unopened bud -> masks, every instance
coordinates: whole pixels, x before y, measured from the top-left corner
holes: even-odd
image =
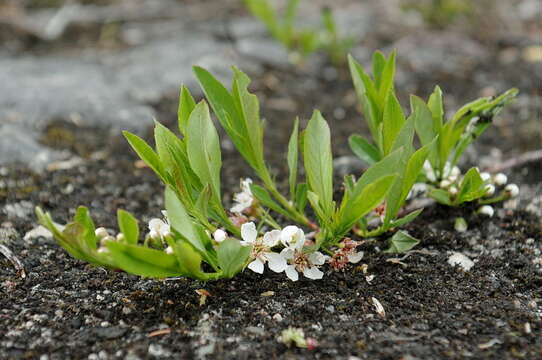
[[[466,221],[463,217],[459,217],[455,219],[454,228],[457,232],[465,232],[467,229],[468,225]]]
[[[485,191],[485,196],[490,197],[494,195],[495,191],[495,186],[491,184],[487,184],[485,188],[486,192]]]
[[[515,184],[509,184],[505,187],[505,191],[510,197],[514,197],[518,196],[519,192],[519,187]]]
[[[483,181],[488,181],[491,177],[491,175],[487,172],[484,172],[480,173],[480,176]]]
[[[502,173],[499,173],[494,176],[494,181],[495,185],[500,186],[502,186],[506,184],[508,180],[506,175]]]
[[[173,252],[174,252],[172,247],[170,246],[168,246],[165,250],[166,254],[173,254]]]
[[[109,236],[109,234],[107,230],[103,227],[100,227],[95,230],[95,234],[100,240],[108,236]]]
[[[451,184],[451,182],[447,180],[442,180],[439,185],[441,189],[442,188],[448,188]]]
[[[457,195],[458,191],[457,187],[455,186],[451,186],[448,190],[449,194],[453,195],[453,196]]]
[[[488,205],[484,205],[478,209],[478,213],[482,215],[487,215],[485,216],[491,217],[494,215],[494,211],[493,207]]]
[[[116,239],[118,242],[122,242],[125,241],[125,237],[124,234],[120,233],[118,235],[117,233]]]
[[[213,237],[215,241],[219,243],[224,241],[227,237],[227,233],[223,230],[222,229],[218,229],[213,233]]]

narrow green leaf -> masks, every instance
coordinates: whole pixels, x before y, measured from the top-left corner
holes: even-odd
[[[195,101],[187,87],[183,85],[180,91],[178,113],[178,125],[180,133],[186,136],[187,132],[187,128],[188,122],[189,117],[196,105]]]
[[[389,96],[393,94],[393,91],[395,72],[396,51],[394,50],[390,55],[383,69],[381,74],[381,78],[378,90],[378,96],[381,100],[383,105],[383,101]]]
[[[136,245],[138,241],[139,237],[139,230],[138,221],[128,212],[124,210],[120,209],[117,212],[117,218],[119,227],[121,232],[124,236],[127,243],[130,244]]]
[[[400,104],[396,97],[393,93],[390,93],[387,98],[386,104],[384,108],[383,117],[383,145],[384,155],[388,155],[392,150],[396,139],[405,122],[405,117]]]
[[[365,162],[369,165],[372,165],[377,162],[380,158],[380,153],[377,148],[359,135],[355,134],[349,137],[349,145],[353,153],[359,158]]]
[[[97,250],[97,242],[95,232],[95,226],[93,221],[89,214],[88,209],[83,206],[79,206],[74,217],[74,221],[80,224],[84,229],[81,235],[83,241],[87,251]]]
[[[207,104],[203,101],[196,106],[191,114],[188,122],[187,151],[190,164],[192,168],[203,184],[210,184],[213,190],[213,194],[217,199],[221,199],[220,192],[220,170],[222,165],[220,143],[217,132],[212,122]]]
[[[439,86],[436,86],[433,92],[430,96],[428,102],[428,107],[432,114],[433,124],[433,128],[436,133],[439,133],[444,121],[444,110],[442,96],[442,91]]]
[[[422,213],[423,209],[418,209],[396,220],[392,221],[391,225],[390,223],[390,228],[393,228],[400,227],[413,221],[416,217]]]
[[[469,202],[481,197],[485,194],[485,183],[482,179],[479,172],[476,168],[472,168],[467,171],[459,187],[458,192],[455,203],[457,205],[464,202]]]
[[[390,253],[402,253],[406,252],[410,250],[415,246],[421,242],[417,239],[411,236],[407,233],[403,231],[399,231],[393,235],[389,240],[390,247],[383,252]]]
[[[182,275],[185,275],[179,267],[175,256],[168,254],[162,251],[146,247],[121,243],[120,242],[110,241],[106,245],[117,266],[127,272],[140,276],[158,278],[174,277]]]
[[[250,254],[251,247],[242,246],[237,239],[229,238],[221,242],[217,250],[218,261],[221,271],[222,269],[225,278],[230,278],[242,270]]]
[[[167,179],[163,164],[161,162],[158,156],[150,146],[146,142],[136,135],[131,133],[127,131],[123,131],[123,134],[131,146],[134,150],[139,156],[160,178],[164,183],[167,183]]]
[[[308,187],[306,183],[301,183],[296,186],[295,199],[295,204],[297,209],[304,213],[305,207],[306,209],[307,199],[307,195]]]
[[[305,130],[304,143],[304,162],[308,181],[309,189],[318,195],[321,207],[326,215],[330,216],[333,210],[333,171],[331,147],[330,132],[329,127],[319,111],[315,111]]]
[[[297,180],[298,160],[298,141],[299,133],[298,128],[300,119],[296,118],[294,123],[294,127],[289,141],[288,148],[288,152],[287,159],[289,170],[289,178],[290,198],[293,199],[295,198],[295,193]]]
[[[375,51],[373,54],[372,63],[372,67],[373,75],[377,89],[379,89],[382,82],[382,73],[386,65],[387,60],[386,59],[384,55],[381,51]]]
[[[452,205],[452,200],[450,199],[450,195],[447,190],[433,188],[429,191],[428,196],[434,199],[439,203],[450,206]]]
[[[179,268],[183,270],[181,271],[188,276],[198,279],[202,278],[203,273],[201,270],[201,266],[202,258],[198,252],[186,241],[176,241],[172,239],[168,239],[168,244],[173,250],[173,254],[177,259]]]

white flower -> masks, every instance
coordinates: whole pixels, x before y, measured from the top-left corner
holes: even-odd
[[[491,175],[487,172],[484,172],[480,173],[480,176],[483,181],[488,181],[491,177]]]
[[[326,262],[326,257],[318,251],[308,254],[302,252],[303,246],[305,242],[305,238],[303,230],[295,226],[288,226],[280,232],[280,241],[287,247],[281,251],[280,255],[290,263],[285,267],[285,272],[288,278],[293,281],[296,281],[300,278],[298,272],[302,272],[305,277],[315,280],[323,278],[323,272],[317,267],[322,265]]]
[[[485,196],[487,196],[489,197],[494,195],[495,191],[495,186],[491,184],[487,184],[485,187],[486,191]]]
[[[162,238],[167,236],[170,235],[170,225],[162,220],[157,218],[154,218],[149,221],[148,227],[150,231],[149,236],[154,239]]]
[[[508,184],[505,188],[505,192],[511,197],[516,197],[519,193],[519,187],[515,184]]]
[[[494,211],[493,207],[488,205],[484,205],[478,209],[478,213],[482,214],[483,215],[487,215],[485,216],[491,217],[494,215]]]
[[[497,186],[502,186],[506,184],[508,180],[507,176],[506,175],[502,173],[499,173],[495,175],[493,180],[494,182]]]
[[[457,187],[456,186],[452,186],[448,189],[448,193],[452,195],[453,196],[457,195],[458,191]]]
[[[236,204],[232,207],[231,207],[230,211],[237,214],[241,214],[244,211],[252,206],[254,198],[250,188],[252,181],[250,178],[245,178],[247,179],[241,181],[241,192],[235,194],[233,199]]]
[[[264,234],[263,238],[258,238],[255,224],[252,222],[241,225],[241,236],[242,238],[241,245],[246,246],[252,246],[251,256],[254,260],[248,265],[248,268],[257,273],[263,273],[265,263],[267,262],[270,269],[275,272],[280,272],[285,271],[287,263],[285,258],[279,254],[271,251],[270,249],[279,243],[280,231],[276,230],[271,231]]]
[[[451,171],[450,176],[458,177],[461,173],[461,172],[459,168],[460,167],[454,166]]]
[[[217,229],[213,234],[213,237],[216,242],[219,243],[223,242],[228,236],[226,232],[225,231],[221,229]]]
[[[281,231],[280,236],[280,240],[285,247],[293,249],[299,251],[301,251],[305,242],[305,237],[304,233],[302,229],[293,225],[291,225],[286,227]]]

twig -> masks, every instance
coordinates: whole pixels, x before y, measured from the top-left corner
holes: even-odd
[[[0,253],[2,253],[13,265],[21,277],[25,279],[26,275],[23,264],[22,263],[13,253],[9,248],[4,245],[0,245]]]
[[[537,160],[542,160],[542,149],[538,150],[526,152],[516,157],[512,158],[497,165],[489,168],[488,169],[489,172],[499,172],[516,167],[522,166],[530,162],[539,161]]]

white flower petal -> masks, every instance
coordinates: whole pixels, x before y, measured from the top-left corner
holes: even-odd
[[[323,265],[325,262],[325,257],[321,252],[315,251],[308,256],[309,261],[314,265]]]
[[[364,254],[364,253],[360,251],[361,252],[356,252],[348,255],[348,258],[349,262],[355,264],[359,262],[363,258]]]
[[[286,259],[293,259],[294,257],[294,250],[289,248],[286,248],[281,251],[280,256],[281,256]]]
[[[271,248],[277,245],[280,239],[281,231],[279,230],[271,230],[273,231],[266,232],[263,237],[263,244],[268,247]]]
[[[166,224],[162,221],[163,220],[156,218],[154,218],[149,221],[148,226],[149,230],[154,230],[158,232],[161,227]]]
[[[286,267],[285,272],[288,278],[293,281],[298,281],[299,277],[299,275],[295,268],[295,266],[291,265],[290,265]]]
[[[305,268],[303,272],[304,276],[310,279],[316,280],[318,279],[322,279],[324,273],[321,271],[316,267],[312,267],[310,268]]]
[[[266,252],[268,253],[264,253],[265,260],[266,258],[268,262],[268,267],[273,271],[279,273],[285,270],[287,266],[287,263],[285,258],[279,254],[270,252]]]
[[[259,259],[255,259],[255,260],[251,262],[248,266],[248,268],[257,273],[262,274],[264,270],[264,266],[263,262]]]
[[[250,223],[246,223],[241,226],[241,236],[244,241],[250,243],[255,243],[257,236],[257,232],[255,224],[252,222],[248,222]]]
[[[303,230],[296,226],[291,225],[286,227],[281,231],[280,240],[284,246],[294,248],[292,249],[300,250],[302,249],[305,241],[305,236]]]
[[[233,213],[239,214],[243,212],[243,211],[249,207],[244,204],[239,203],[230,208],[230,211]]]

